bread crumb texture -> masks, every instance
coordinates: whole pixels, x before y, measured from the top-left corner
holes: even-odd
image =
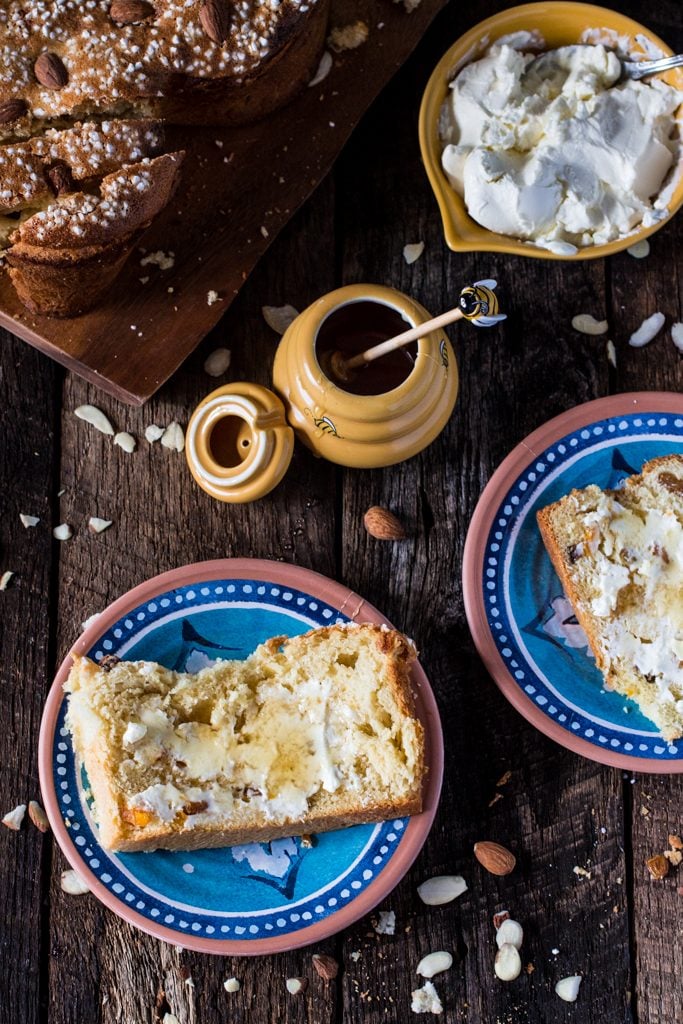
[[[70,696],[67,722],[78,758],[85,764],[94,798],[101,843],[112,850],[197,849],[325,830],[420,811],[423,772],[423,729],[414,711],[410,674],[415,649],[401,634],[369,624],[347,628],[332,625],[292,639],[275,638],[260,646],[246,661],[220,661],[194,675],[170,671],[155,663],[122,661],[106,670],[87,658],[76,658],[65,687]]]
[[[628,478],[619,490],[602,490],[596,484],[574,492],[538,512],[538,521],[549,553],[605,678],[605,687],[635,700],[645,715],[655,723],[668,742],[683,736],[683,455],[670,455],[646,462],[640,474]]]

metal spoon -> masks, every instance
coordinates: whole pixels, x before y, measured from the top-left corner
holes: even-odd
[[[622,71],[619,81],[630,80],[638,80],[650,75],[666,71],[679,66],[683,66],[683,54],[680,54],[653,60],[635,61],[620,60]],[[553,64],[553,50],[541,54],[529,63],[524,72],[525,79],[532,71],[540,70],[545,63]]]

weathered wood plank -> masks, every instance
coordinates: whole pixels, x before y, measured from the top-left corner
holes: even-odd
[[[51,509],[56,490],[56,462],[59,442],[54,429],[58,398],[57,384],[61,374],[49,361],[3,332],[0,377],[0,405],[2,412],[0,455],[0,490],[3,512],[0,522],[0,576],[8,569],[16,574],[0,598],[0,817],[18,804],[40,799],[37,766],[37,743],[42,707],[50,677],[50,651],[48,617],[53,546],[51,534]],[[52,841],[29,822],[27,815],[20,833],[0,828],[0,1020],[39,1021],[44,993],[44,970],[47,962],[43,870],[50,862]],[[39,516],[40,524],[26,530],[20,520],[20,513]]]

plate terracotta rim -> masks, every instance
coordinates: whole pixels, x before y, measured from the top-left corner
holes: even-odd
[[[625,393],[596,399],[572,408],[548,421],[521,441],[502,462],[489,481],[481,495],[469,525],[463,553],[462,585],[466,617],[477,650],[493,680],[511,705],[537,729],[561,746],[593,761],[632,772],[667,774],[683,774],[683,759],[678,763],[630,756],[599,747],[569,732],[542,712],[513,680],[495,645],[487,619],[481,583],[488,535],[502,500],[522,470],[549,446],[569,433],[603,419],[641,412],[683,413],[683,395],[672,392],[646,391]]]
[[[65,826],[59,809],[52,767],[52,747],[57,719],[64,696],[63,687],[75,654],[84,654],[111,625],[133,608],[166,590],[222,578],[265,580],[304,591],[344,613],[353,621],[392,625],[375,607],[347,587],[317,572],[295,565],[263,559],[227,558],[194,563],[159,574],[134,587],[108,606],[77,640],[61,664],[49,691],[42,715],[38,754],[39,776],[44,805],[53,833],[68,862],[84,880],[95,897],[106,907],[131,925],[167,943],[200,952],[221,955],[264,955],[296,949],[322,940],[345,929],[367,914],[395,888],[407,872],[422,848],[431,828],[438,805],[442,782],[444,760],[443,739],[437,703],[426,675],[418,661],[413,668],[413,678],[419,688],[428,752],[429,771],[425,787],[423,812],[409,819],[402,841],[386,867],[366,889],[334,914],[294,933],[255,940],[212,939],[179,933],[147,919],[116,898],[82,860]]]

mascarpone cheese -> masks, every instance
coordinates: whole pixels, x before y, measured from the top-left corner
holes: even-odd
[[[535,56],[506,44],[493,46],[484,57],[463,68],[454,80],[441,114],[442,164],[450,183],[463,198],[471,218],[492,231],[528,240],[554,251],[571,252],[573,248],[604,243],[623,237],[668,215],[664,195],[657,197],[679,160],[681,147],[675,136],[676,110],[683,101],[683,93],[658,79],[617,83],[622,70],[618,57],[602,45],[574,45],[550,51],[534,64]]]

